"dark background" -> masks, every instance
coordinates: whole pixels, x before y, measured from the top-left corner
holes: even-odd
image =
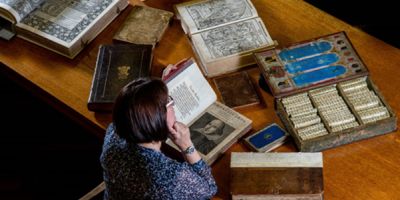
[[[0,73],[0,88],[1,96],[0,100],[1,110],[0,155],[0,199],[78,199],[100,183],[102,179],[102,173],[99,161],[102,139],[86,131],[60,113],[38,99],[28,91],[22,88]],[[400,32],[399,11],[395,9],[395,4],[389,1],[373,1],[376,3],[349,4],[344,1],[313,0],[306,1],[345,21],[399,48],[400,44]]]

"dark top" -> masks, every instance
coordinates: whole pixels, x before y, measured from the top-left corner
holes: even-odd
[[[210,168],[202,159],[193,165],[186,162],[181,163],[166,156],[160,152],[134,144],[129,144],[115,133],[112,123],[107,129],[102,152],[100,159],[104,172],[104,180],[106,184],[104,199],[122,199],[126,200],[131,199],[209,199],[217,192],[217,187],[213,177],[212,177]]]

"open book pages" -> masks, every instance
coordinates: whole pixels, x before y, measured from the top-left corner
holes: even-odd
[[[199,60],[205,76],[212,77],[239,70],[241,68],[255,63],[252,52],[274,47],[276,45],[269,34],[264,24],[250,0],[232,0],[196,1],[197,0],[175,5],[177,15],[181,20],[181,24],[191,43],[194,52]]]
[[[258,15],[256,10],[249,0],[217,0],[209,1],[202,0],[198,1],[192,1],[175,5],[179,17],[182,21],[182,26],[186,34],[190,35],[200,31],[206,30],[210,28],[214,28],[221,25],[231,23],[255,17],[259,16]]]
[[[125,0],[73,0],[69,1],[59,0],[45,0],[39,7],[20,20],[16,25],[17,36],[54,51],[70,58],[74,57],[110,23],[129,3]]]
[[[274,43],[260,18],[255,18],[208,30],[191,36],[193,44],[200,56],[200,59],[205,63],[207,63],[220,58],[230,56],[241,53],[245,54],[253,50],[273,45]]]
[[[221,103],[216,101],[192,122],[189,126],[191,133],[191,139],[197,150],[208,164],[212,164],[218,157],[250,130],[252,121],[239,113]],[[219,124],[222,124],[220,133],[217,133]],[[218,137],[212,137],[212,134],[219,134]]]
[[[35,9],[39,7],[45,0],[0,0],[0,17],[2,17],[15,24],[16,23],[18,22],[26,16]]]
[[[251,129],[251,120],[230,108],[216,101],[216,94],[202,74],[195,62],[191,59],[180,66],[175,72],[176,74],[166,80],[169,91],[175,102],[174,108],[177,119],[187,125],[190,129],[192,142],[197,150],[202,156],[205,161],[209,164],[213,163],[221,153],[225,151],[242,136]],[[179,150],[169,139],[166,143]]]
[[[215,102],[217,98],[215,93],[207,81],[203,76],[196,63],[192,61],[189,66],[177,76],[175,77],[167,83],[169,90],[170,95],[173,97],[175,104],[174,109],[177,120],[187,125],[197,116],[201,114],[205,109]]]

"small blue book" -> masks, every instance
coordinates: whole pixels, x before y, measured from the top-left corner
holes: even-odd
[[[275,123],[273,123],[261,130],[253,134],[246,138],[245,137],[245,142],[249,147],[258,152],[267,152],[272,150],[283,144],[288,136],[288,133],[278,125]]]

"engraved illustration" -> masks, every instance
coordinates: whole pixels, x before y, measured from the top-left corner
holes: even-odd
[[[17,13],[18,13],[20,18],[17,17],[17,20],[24,18],[25,16],[31,12],[41,4],[44,0],[0,0],[0,3],[8,5]]]
[[[244,0],[214,0],[206,3],[196,4],[187,6],[187,11],[195,23],[199,30],[208,28],[213,26],[230,22],[245,18],[253,16],[248,3]]]
[[[234,128],[223,122],[223,121],[208,113],[205,113],[202,117],[197,120],[194,124],[190,126],[191,138],[196,149],[203,154],[206,155],[210,152],[230,134],[234,131]]]
[[[44,5],[24,18],[21,22],[29,26],[53,36],[65,42],[70,42],[73,40],[105,10],[109,7],[113,0],[47,0]]]
[[[266,39],[260,36],[260,32],[262,29],[258,24],[253,21],[244,21],[213,29],[209,31],[203,32],[201,34],[202,39],[203,39],[206,46],[211,55],[211,59],[228,56],[234,54],[253,49],[260,47],[266,44]]]

